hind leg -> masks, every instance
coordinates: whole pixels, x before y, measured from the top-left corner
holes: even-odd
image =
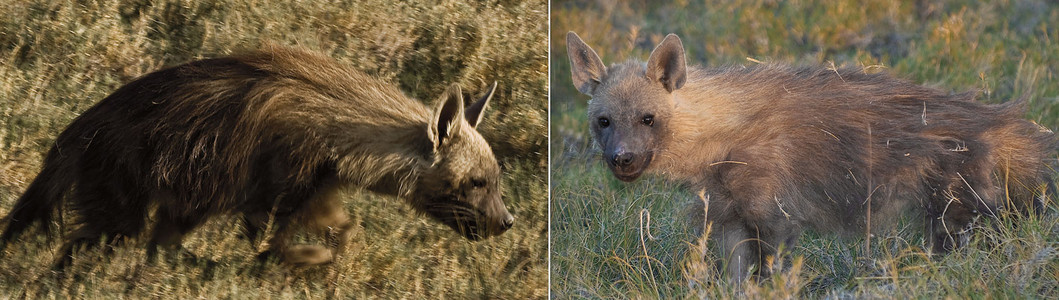
[[[53,266],[53,270],[62,270],[72,262],[73,251],[80,249],[90,249],[99,245],[101,239],[107,246],[106,253],[112,252],[112,246],[121,241],[139,234],[143,231],[146,221],[147,200],[145,196],[139,193],[129,192],[134,190],[114,183],[82,182],[75,192],[71,201],[80,226],[67,237],[67,241],[61,249]]]
[[[73,260],[74,251],[88,250],[98,246],[101,240],[104,244],[111,245],[117,240],[112,236],[106,234],[101,230],[94,227],[87,222],[80,228],[71,233],[67,238],[67,240],[60,249],[59,254],[55,259],[52,265],[52,270],[57,271],[62,271],[72,264]],[[111,251],[108,248],[107,252]]]

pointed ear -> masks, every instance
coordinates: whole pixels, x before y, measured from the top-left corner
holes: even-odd
[[[646,77],[651,80],[659,82],[670,92],[680,89],[685,83],[687,72],[684,50],[680,38],[674,34],[669,34],[664,39],[652,52],[647,63]]]
[[[448,142],[459,130],[462,123],[461,119],[464,115],[464,104],[459,85],[453,84],[446,91],[436,105],[433,117],[428,126],[428,135],[433,143],[435,151]]]
[[[483,112],[485,107],[493,95],[497,86],[497,82],[494,82],[486,92],[484,96],[466,108],[465,117],[468,122],[472,127],[476,127],[480,122],[484,116]]]
[[[572,77],[574,84],[581,93],[591,96],[606,74],[606,68],[596,52],[592,49],[575,33],[571,31],[567,35],[566,39],[568,54],[570,60],[571,66]]]

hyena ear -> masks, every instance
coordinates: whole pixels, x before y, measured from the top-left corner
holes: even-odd
[[[607,74],[606,68],[596,52],[592,49],[574,32],[569,31],[566,38],[568,54],[570,60],[573,83],[581,93],[591,96],[602,81],[602,78]]]
[[[652,52],[648,60],[647,65],[646,75],[650,80],[661,82],[668,92],[672,92],[681,88],[684,84],[686,79],[687,73],[685,54],[680,38],[674,34],[669,34],[664,39]]]
[[[428,125],[428,135],[434,146],[435,151],[448,142],[455,134],[459,132],[459,128],[462,123],[461,119],[464,115],[464,103],[461,91],[458,85],[454,84],[449,87],[441,98],[436,106],[432,120]]]
[[[465,117],[468,122],[472,127],[476,127],[481,121],[483,116],[484,116],[483,112],[485,107],[488,103],[493,95],[497,86],[497,82],[494,81],[493,85],[487,90],[484,96],[477,101],[466,108]]]

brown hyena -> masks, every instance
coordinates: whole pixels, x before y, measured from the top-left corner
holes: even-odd
[[[633,181],[646,171],[682,182],[694,191],[705,191],[709,198],[707,221],[713,224],[712,238],[716,240],[732,279],[740,281],[756,266],[756,275],[769,274],[769,266],[761,266],[781,245],[792,246],[804,229],[857,235],[886,226],[907,208],[925,215],[928,249],[938,253],[949,251],[961,244],[972,221],[981,215],[994,216],[998,209],[1013,208],[1022,211],[1040,206],[1051,189],[1056,139],[1052,132],[1020,117],[1022,110],[1016,102],[999,105],[986,105],[975,101],[972,93],[951,94],[879,74],[868,74],[862,70],[768,65],[720,68],[687,67],[682,43],[676,35],[668,35],[652,52],[647,62],[631,61],[606,67],[595,52],[572,31],[566,36],[573,81],[579,91],[592,97],[587,108],[591,130],[612,173],[623,181]]]
[[[236,56],[196,61],[150,73],[122,87],[76,118],[59,136],[46,157],[41,171],[7,216],[8,226],[0,237],[0,248],[37,221],[49,224],[64,202],[78,226],[68,237],[56,266],[62,268],[74,248],[137,236],[153,223],[147,248],[152,257],[158,247],[178,248],[185,235],[215,214],[239,213],[252,242],[270,221],[275,231],[265,254],[274,254],[290,264],[316,264],[326,262],[346,244],[351,225],[337,192],[345,186],[362,187],[372,191],[405,199],[412,207],[473,240],[500,234],[512,226],[514,220],[501,200],[500,168],[489,146],[476,129],[496,84],[480,100],[466,107],[459,87],[453,84],[432,109],[408,97],[392,85],[328,57],[297,49],[273,47],[267,50]],[[326,235],[332,248],[287,244],[295,224]]]

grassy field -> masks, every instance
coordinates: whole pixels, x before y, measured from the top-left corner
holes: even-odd
[[[220,218],[195,231],[183,246],[214,263],[165,263],[146,265],[143,244],[120,246],[109,260],[94,251],[77,254],[67,276],[60,279],[46,270],[60,242],[28,234],[0,255],[0,298],[155,298],[364,298],[369,297],[427,299],[458,298],[543,298],[547,292],[547,151],[547,6],[544,0],[510,1],[276,1],[13,0],[4,2],[4,13],[0,17],[0,215],[5,215],[39,170],[43,155],[60,131],[77,115],[126,82],[164,66],[258,47],[267,42],[302,46],[328,54],[396,84],[416,98],[432,102],[448,84],[457,82],[474,94],[496,79],[500,87],[479,129],[491,143],[506,173],[502,184],[507,205],[517,220],[515,227],[502,236],[478,243],[469,243],[446,227],[416,215],[402,201],[357,190],[348,191],[348,208],[357,225],[351,247],[332,265],[314,268],[289,268],[277,264],[255,265],[256,248],[241,238],[235,218]]]
[[[921,229],[913,222],[904,222],[890,234],[873,237],[867,250],[863,240],[839,240],[829,235],[806,235],[782,262],[789,270],[739,288],[726,283],[711,266],[716,254],[698,255],[711,241],[698,239],[692,232],[703,225],[702,220],[689,220],[686,209],[697,198],[675,184],[650,177],[628,185],[618,182],[603,165],[589,135],[585,109],[587,97],[576,92],[571,82],[565,42],[566,31],[575,31],[609,63],[631,58],[644,59],[668,32],[681,35],[690,65],[751,65],[759,61],[811,65],[861,66],[879,69],[916,82],[953,91],[980,90],[979,100],[995,103],[1026,96],[1031,100],[1026,117],[1056,131],[1059,125],[1059,3],[1052,1],[812,1],[706,1],[677,1],[664,5],[649,1],[553,1],[551,11],[551,166],[552,295],[557,298],[669,298],[702,297],[798,298],[809,297],[860,298],[1054,298],[1059,292],[1059,206],[1052,200],[1042,217],[1020,218],[1004,216],[993,222],[980,223],[970,245],[944,257],[927,257],[923,250]]]

